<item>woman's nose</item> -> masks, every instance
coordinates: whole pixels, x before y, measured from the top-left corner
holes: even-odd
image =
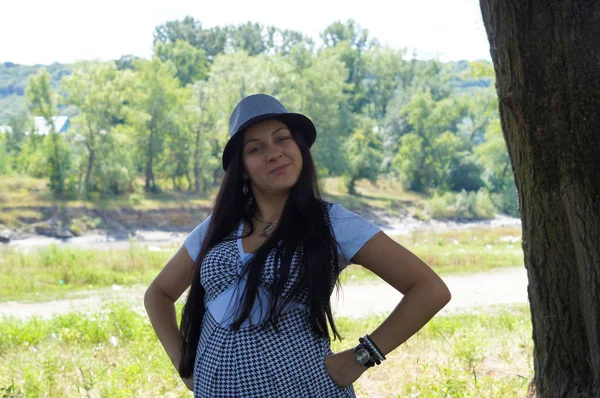
[[[283,156],[282,152],[279,148],[275,147],[272,147],[267,150],[267,160],[270,164],[271,163],[279,159]]]

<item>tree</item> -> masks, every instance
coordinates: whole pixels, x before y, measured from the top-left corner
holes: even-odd
[[[25,133],[28,128],[28,122],[29,116],[23,111],[13,114],[9,115],[8,121],[8,125],[11,127],[11,131],[6,133],[6,146],[7,152],[17,155],[19,154],[24,143],[26,137]]]
[[[184,106],[176,106],[172,112],[172,117],[168,118],[165,124],[166,133],[163,146],[162,155],[157,163],[157,169],[161,175],[170,179],[172,183],[174,191],[181,191],[182,189],[180,182],[182,178],[187,178],[188,190],[191,190],[191,180],[189,174],[193,147],[192,143],[193,138],[192,134],[193,130],[189,129],[186,120],[189,116]],[[191,86],[181,91],[181,102],[190,102],[184,99],[191,98]]]
[[[176,115],[175,109],[185,97],[182,93],[178,80],[175,76],[176,72],[175,66],[170,62],[163,63],[158,58],[154,58],[150,61],[140,60],[134,62],[136,76],[134,80],[133,87],[129,95],[130,103],[127,109],[126,119],[132,128],[137,141],[138,159],[143,165],[145,176],[145,190],[154,192],[158,191],[154,170],[155,163],[158,163],[163,155],[163,144]]]
[[[309,116],[318,128],[319,139],[315,143],[312,151],[320,176],[328,175],[342,175],[346,170],[346,156],[341,150],[344,139],[350,135],[354,128],[355,119],[348,105],[347,83],[345,83],[348,71],[340,61],[326,52],[320,52],[312,61],[309,67],[300,72],[298,85],[302,87],[300,92],[305,93],[299,104],[292,99],[298,95],[296,91],[287,90],[287,96],[290,109],[296,110]],[[289,81],[289,77],[280,80],[284,82]]]
[[[312,50],[314,47],[314,41],[309,37],[305,36],[300,32],[287,29],[283,30],[272,27],[269,27],[268,48],[273,52],[284,56],[290,54],[290,53],[294,47],[299,46]]]
[[[502,128],[515,176],[522,222],[524,259],[529,281],[528,291],[532,318],[534,347],[535,394],[539,397],[600,397],[600,217],[600,111],[600,9],[597,0],[551,1],[515,1],[481,0],[481,7],[494,65]]]
[[[158,42],[155,47],[155,55],[164,62],[169,60],[173,62],[177,70],[176,77],[180,80],[182,87],[199,80],[205,79],[208,73],[208,64],[209,62],[204,50],[196,48],[187,42],[182,40],[178,40],[173,43],[168,43]]]
[[[497,119],[488,125],[485,134],[485,142],[477,146],[474,151],[478,158],[484,169],[482,177],[490,193],[491,200],[499,211],[517,217],[519,216],[518,201],[514,179],[509,155],[506,148],[506,144],[503,137],[499,119]]]
[[[135,60],[139,59],[141,58],[130,54],[126,55],[122,55],[119,59],[115,61],[116,68],[121,71],[124,70],[133,70],[134,68],[133,64]]]
[[[367,98],[369,103],[369,113],[377,122],[380,129],[383,127],[383,121],[387,112],[387,108],[397,89],[403,86],[403,77],[408,71],[406,66],[408,63],[403,60],[404,52],[389,48],[374,47],[365,53],[365,74],[366,80],[365,84]]]
[[[367,179],[373,183],[376,183],[381,167],[381,163],[383,156],[380,136],[372,119],[364,118],[343,146],[348,157],[348,169],[345,175],[346,184],[349,194],[356,195],[355,186],[356,181],[363,178]]]
[[[184,122],[186,127],[191,134],[193,144],[190,145],[191,157],[191,168],[193,175],[193,188],[195,193],[199,193],[206,194],[208,189],[214,184],[213,178],[215,170],[220,170],[220,157],[215,149],[218,147],[218,141],[214,134],[216,122],[215,117],[215,112],[211,112],[211,105],[209,99],[211,93],[204,82],[197,82],[193,87],[192,97],[185,108],[184,116]]]
[[[122,117],[121,113],[125,102],[125,93],[127,88],[131,83],[132,76],[130,72],[119,72],[114,62],[104,63],[81,62],[75,66],[72,74],[62,79],[62,86],[65,91],[65,100],[68,104],[76,106],[80,112],[78,116],[74,118],[73,124],[77,126],[82,133],[82,141],[88,152],[86,169],[83,187],[88,191],[93,188],[90,183],[96,160],[98,150],[103,141],[101,135],[110,133],[114,124]]]
[[[261,24],[248,22],[246,23],[235,27],[231,26],[229,29],[229,35],[232,47],[236,50],[242,50],[246,52],[251,56],[253,56],[266,53],[267,45],[263,32],[264,28]]]
[[[344,24],[338,21],[328,26],[320,35],[326,47],[327,51],[333,54],[346,65],[349,73],[346,81],[348,84],[349,99],[351,106],[351,110],[356,113],[360,113],[366,102],[366,93],[363,84],[365,60],[363,53],[377,43],[368,40],[369,31],[361,28],[355,21],[350,19]]]
[[[479,175],[479,169],[471,157],[472,149],[471,142],[456,135],[457,128],[459,121],[463,119],[465,112],[465,106],[453,96],[436,102],[432,96],[431,91],[418,92],[400,112],[402,117],[406,118],[406,132],[401,136],[399,149],[391,164],[399,172],[405,186],[419,192],[425,192],[432,188],[451,189],[456,191],[467,190],[477,190],[482,184]]]
[[[429,90],[431,93],[434,100],[438,101],[448,97],[452,94],[453,91],[451,81],[452,76],[446,65],[439,61],[435,60],[428,60],[426,61],[415,61],[412,66],[412,71],[414,71],[414,76],[412,76],[411,87],[412,85],[413,92],[420,90]]]
[[[375,111],[385,103],[385,112],[381,128],[384,150],[384,158],[383,163],[385,172],[389,172],[394,158],[398,151],[401,138],[413,130],[407,118],[406,107],[424,92],[428,92],[431,99],[435,102],[449,97],[453,92],[450,82],[451,76],[439,61],[432,60],[428,61],[419,61],[414,58],[403,63],[401,68],[394,78],[398,81],[391,98],[386,98],[385,81],[389,83],[391,75],[384,73],[383,81],[374,84],[378,92],[370,91],[369,95],[370,107]],[[375,65],[382,62],[394,65],[393,54],[385,55],[386,51],[379,55],[375,49]],[[374,69],[377,76],[380,67]],[[377,115],[382,109],[373,114]],[[367,83],[370,87],[373,83]],[[376,118],[380,117],[380,113]]]
[[[63,194],[65,190],[66,171],[69,165],[67,164],[69,160],[68,151],[61,137],[59,137],[54,124],[54,117],[56,114],[56,106],[57,98],[51,87],[51,79],[50,75],[45,68],[41,68],[37,74],[30,77],[26,90],[26,97],[29,108],[33,115],[38,115],[42,117],[50,128],[50,132],[44,140],[44,143],[47,149],[48,171],[50,179],[49,185],[52,191],[58,194]]]
[[[7,138],[5,134],[0,134],[0,175],[2,175],[9,174],[10,170],[11,170],[9,156],[8,157],[8,152],[6,148],[6,142]]]
[[[159,42],[167,44],[174,43],[177,41],[185,41],[195,48],[203,50],[210,61],[219,54],[224,53],[229,35],[228,28],[215,27],[208,29],[203,29],[201,22],[195,20],[192,16],[187,16],[182,20],[169,21],[155,28],[154,37],[154,47]]]

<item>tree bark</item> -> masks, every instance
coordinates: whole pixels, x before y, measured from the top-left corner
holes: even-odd
[[[84,184],[86,190],[89,190],[89,183],[92,172],[95,159],[95,138],[96,134],[94,130],[91,126],[89,120],[87,124],[88,130],[88,134],[86,144],[89,153],[88,162]]]
[[[146,191],[155,191],[155,184],[153,170],[154,146],[154,135],[152,129],[148,140],[147,155],[145,187]]]
[[[479,0],[496,73],[496,82],[502,126],[515,176],[522,220],[524,258],[529,280],[528,291],[533,325],[535,388],[537,397],[600,397],[600,69],[600,2],[596,0],[537,0]]]
[[[58,141],[59,141],[58,133],[57,133],[52,125],[50,133],[52,143],[53,147],[54,159],[54,169],[50,178],[56,182],[52,185],[56,193],[60,194],[64,194],[64,175],[60,156],[59,145]]]
[[[94,161],[95,161],[95,151],[91,149],[89,151],[89,155],[87,168],[84,183],[85,189],[88,190],[89,188],[90,178],[92,173]]]
[[[200,127],[198,127],[195,132],[194,154],[193,161],[194,185],[194,191],[196,194],[200,193],[201,186],[200,179],[200,162],[199,157],[200,159]]]

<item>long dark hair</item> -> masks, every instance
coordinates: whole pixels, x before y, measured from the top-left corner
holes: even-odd
[[[248,280],[245,291],[239,304],[237,319],[232,323],[232,328],[238,328],[249,316],[259,288],[262,269],[270,253],[275,249],[275,260],[278,267],[271,289],[268,320],[276,327],[278,318],[283,307],[298,295],[304,294],[308,297],[310,326],[316,335],[330,338],[328,323],[334,338],[341,339],[334,322],[329,298],[336,284],[339,271],[337,245],[331,229],[326,203],[321,199],[314,163],[308,146],[302,134],[292,125],[287,125],[302,153],[303,165],[297,182],[291,189],[278,225],[266,242],[257,250],[245,269]],[[205,291],[200,282],[200,270],[202,262],[210,249],[230,236],[241,220],[251,227],[249,234],[253,233],[252,220],[256,207],[251,188],[244,194],[243,187],[242,132],[231,138],[239,141],[225,174],[213,208],[211,219],[198,256],[195,260],[192,282],[183,311],[179,333],[181,340],[181,359],[178,371],[183,378],[192,375],[205,307],[204,301]],[[295,252],[300,263],[299,272],[289,295],[282,299],[281,294],[290,276],[290,269]]]

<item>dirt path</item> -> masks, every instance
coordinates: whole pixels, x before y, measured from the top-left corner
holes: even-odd
[[[449,276],[443,278],[452,293],[452,301],[443,309],[442,313],[449,313],[459,311],[475,311],[488,310],[491,306],[511,304],[524,304],[528,302],[527,291],[527,277],[525,267],[514,267],[495,271],[457,276]],[[375,285],[359,285],[347,286],[342,289],[339,299],[335,305],[335,311],[337,315],[348,317],[360,317],[372,313],[388,313],[392,311],[402,297],[400,293],[387,284],[379,284]]]
[[[442,313],[461,311],[476,311],[485,310],[494,305],[515,304],[527,304],[527,282],[526,271],[522,266],[494,271],[457,276],[449,276],[444,278],[454,297]],[[36,315],[44,318],[73,311],[97,311],[105,302],[116,301],[129,301],[139,312],[144,312],[143,305],[144,287],[124,288],[116,286],[112,288],[78,293],[71,298],[42,302],[10,302],[0,303],[0,316],[14,316],[20,318],[26,318]],[[401,294],[385,283],[360,285],[345,285],[341,291],[339,298],[333,300],[334,312],[337,316],[352,317],[360,317],[373,313],[390,313],[401,298]]]

